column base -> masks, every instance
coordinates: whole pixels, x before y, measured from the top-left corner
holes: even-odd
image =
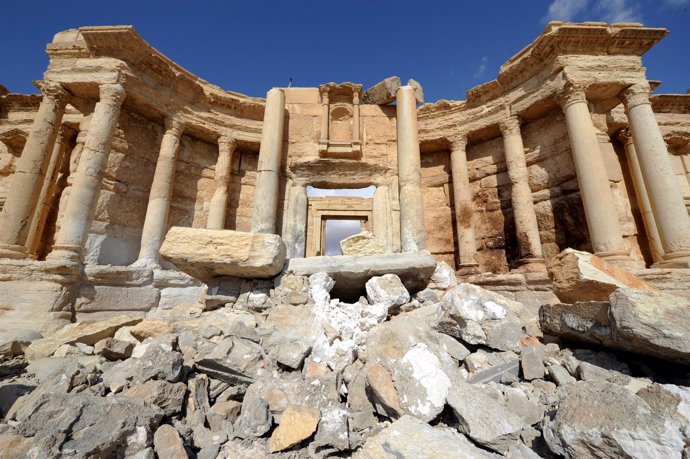
[[[83,248],[81,246],[71,245],[59,245],[57,244],[53,246],[53,250],[47,255],[46,260],[57,261],[63,261],[67,263],[81,263],[82,261]]]
[[[594,253],[594,255],[616,266],[625,270],[636,270],[645,269],[646,266],[643,260],[636,260],[632,258],[628,252],[622,251],[618,251],[614,252],[600,252]]]
[[[690,251],[678,251],[680,252],[667,253],[662,256],[663,260],[652,265],[653,268],[678,269],[690,269]]]
[[[517,263],[518,265],[515,271],[523,273],[542,272],[547,272],[547,271],[543,257],[526,257],[521,259]]]
[[[130,267],[135,268],[140,268],[158,270],[162,269],[162,268],[158,260],[151,259],[147,258],[139,259],[130,265]]]
[[[461,263],[456,271],[456,275],[461,276],[466,276],[480,274],[480,269],[478,263]]]
[[[26,249],[23,245],[0,244],[0,258],[17,259],[25,259],[30,256],[26,253]]]

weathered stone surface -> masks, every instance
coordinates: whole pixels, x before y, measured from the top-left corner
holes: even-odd
[[[531,338],[521,340],[521,350],[520,359],[523,378],[527,380],[539,379],[543,379],[545,374],[544,359],[544,349],[542,344],[535,338],[531,337]]]
[[[269,356],[281,364],[294,369],[300,368],[305,358],[311,352],[312,347],[323,331],[315,315],[309,306],[303,305],[298,306],[284,305],[279,305],[271,309],[265,322],[258,332],[263,338],[263,345]]]
[[[353,457],[357,459],[435,459],[456,457],[463,458],[490,459],[498,459],[500,456],[476,447],[461,434],[447,428],[434,428],[422,421],[410,416],[403,416],[378,434],[369,438],[361,449]]]
[[[410,301],[410,295],[398,276],[391,274],[373,277],[365,283],[367,298],[370,304],[383,303],[389,309],[401,306]]]
[[[564,303],[572,303],[582,301],[607,301],[610,294],[619,287],[627,287],[648,290],[655,290],[652,286],[622,269],[605,261],[601,258],[586,252],[579,251],[569,248],[560,253],[555,259],[555,263],[550,268],[550,274],[552,278],[556,296]]]
[[[226,338],[211,349],[200,354],[195,361],[195,369],[212,377],[234,385],[251,383],[260,372],[261,366],[265,366],[264,362],[264,351],[259,345],[251,341],[231,336]]]
[[[101,355],[108,360],[122,360],[130,357],[134,348],[134,343],[123,341],[109,337],[97,342],[94,347],[94,352],[99,355]]]
[[[520,337],[524,335],[540,335],[537,318],[519,303],[510,300],[498,294],[470,284],[463,283],[448,291],[444,296],[440,304],[439,316],[435,328],[440,331],[474,345],[480,344],[499,350],[507,350],[520,351]]]
[[[401,416],[403,412],[397,391],[395,387],[391,373],[382,364],[373,364],[367,368],[366,373],[367,393],[378,414],[393,418],[397,418]]]
[[[179,414],[182,410],[185,399],[187,388],[183,382],[172,383],[164,380],[150,380],[143,383],[133,385],[128,389],[124,390],[119,396],[126,397],[133,403],[140,404],[145,406],[154,405],[164,412],[165,415],[170,417]]]
[[[49,356],[53,354],[60,345],[80,342],[85,344],[92,345],[105,338],[113,336],[118,329],[124,326],[133,325],[142,320],[125,316],[119,316],[108,319],[92,323],[76,323],[67,325],[51,336],[33,341],[30,346],[26,349],[26,356],[30,359]]]
[[[222,429],[225,422],[233,423],[238,418],[242,405],[241,403],[233,400],[227,400],[229,401],[216,402],[209,410],[206,415],[207,422],[212,431],[218,431]]]
[[[176,429],[169,425],[161,425],[156,431],[154,435],[153,441],[155,452],[159,458],[182,459],[187,459],[188,457],[181,439]]]
[[[26,329],[21,329],[17,330],[11,330],[0,332],[0,356],[8,358],[24,354],[25,350],[33,340],[42,338],[41,334],[34,330]]]
[[[526,423],[520,417],[498,402],[470,384],[460,380],[453,383],[448,392],[448,402],[459,421],[459,430],[477,443],[485,447],[501,453],[507,452],[510,447],[517,443],[521,430]]]
[[[424,94],[423,89],[420,83],[413,79],[409,79],[407,83],[407,85],[412,87],[414,90],[415,96],[415,100],[416,104],[423,104],[424,102]]]
[[[135,338],[140,341],[144,341],[145,339],[174,333],[174,327],[170,322],[162,320],[152,320],[146,319],[129,328],[129,333]]]
[[[275,452],[282,451],[296,445],[302,441],[310,437],[316,430],[320,420],[321,414],[319,409],[296,405],[291,405],[286,408],[281,417],[281,422],[269,439],[268,445],[271,452]]]
[[[260,278],[273,277],[281,271],[286,258],[286,249],[280,237],[272,234],[249,233],[227,230],[212,230],[192,228],[173,227],[168,232],[160,251],[162,257],[183,271],[201,280],[206,280],[218,276],[230,276],[246,278]]]
[[[454,269],[444,262],[439,262],[433,274],[430,279],[429,287],[434,289],[443,290],[457,286],[457,280]]]
[[[539,310],[542,326],[546,332],[570,339],[599,344],[609,347],[653,356],[686,364],[690,363],[690,343],[687,339],[687,330],[690,330],[690,300],[654,291],[619,288],[610,295],[610,303],[600,302],[586,302],[569,305],[545,305]]]
[[[378,239],[369,231],[365,231],[361,233],[353,235],[340,241],[340,244],[342,255],[351,256],[362,256],[382,254],[386,251]]]
[[[591,457],[603,458],[620,457],[645,458],[649,457],[680,458],[684,447],[682,436],[673,424],[667,422],[662,414],[655,412],[640,398],[625,388],[601,382],[583,382],[572,383],[559,404],[559,409],[544,425],[544,437],[553,452],[568,458]]]
[[[288,260],[285,271],[300,275],[308,276],[315,273],[326,273],[333,278],[339,290],[356,289],[361,289],[371,277],[389,274],[396,274],[401,279],[406,288],[414,291],[425,287],[436,266],[436,262],[433,256],[427,252],[411,252],[368,256],[324,256],[305,258],[295,258]]]
[[[392,76],[374,85],[363,93],[362,102],[366,104],[387,105],[395,100],[397,91],[401,85],[401,81],[399,77],[395,76]]]

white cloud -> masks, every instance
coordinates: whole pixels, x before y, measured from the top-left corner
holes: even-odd
[[[662,8],[680,8],[690,6],[690,0],[663,0],[662,4]]]
[[[569,21],[602,21],[610,23],[627,22],[641,22],[642,18],[640,13],[638,4],[633,0],[554,0],[549,6],[547,13],[543,19],[545,23],[552,20],[568,22]],[[685,4],[690,0],[663,0],[665,5],[673,5],[677,6]]]
[[[598,0],[593,12],[600,14],[600,19],[606,22],[612,23],[625,22],[641,22],[641,15],[639,14],[637,5],[629,3],[627,0]]]
[[[545,22],[556,20],[565,22],[574,20],[579,14],[587,10],[588,6],[588,0],[554,0],[549,6],[547,14],[544,18]]]
[[[487,67],[488,58],[486,56],[481,58],[479,66],[476,71],[473,75],[473,79],[478,79],[482,77],[485,74]]]
[[[341,197],[346,196],[369,198],[373,197],[376,187],[373,185],[365,188],[345,189],[327,189],[315,188],[311,186],[307,186],[307,193],[308,197],[316,197],[337,196]]]

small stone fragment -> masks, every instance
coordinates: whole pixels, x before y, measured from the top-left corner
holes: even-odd
[[[271,452],[275,452],[282,451],[296,445],[302,441],[308,438],[316,431],[321,415],[319,409],[296,405],[291,405],[286,408],[281,417],[281,422],[271,436],[268,442],[269,448]]]
[[[169,425],[161,425],[156,431],[154,435],[154,449],[159,458],[174,459],[187,459],[188,457],[181,439],[176,429]]]

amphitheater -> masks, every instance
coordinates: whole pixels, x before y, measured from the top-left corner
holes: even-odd
[[[324,82],[320,87],[271,87],[263,99],[225,90],[196,76],[148,44],[131,26],[82,27],[57,33],[46,48],[50,61],[35,95],[16,94],[0,89],[0,332],[31,329],[47,337],[71,323],[105,323],[124,316],[142,323],[192,309],[207,312],[251,306],[259,290],[276,308],[287,279],[328,274],[335,297],[354,302],[369,292],[369,280],[392,273],[421,304],[442,270],[460,283],[473,284],[537,314],[541,306],[575,302],[559,296],[553,275],[566,248],[594,254],[612,277],[633,276],[639,284],[681,299],[690,297],[690,94],[652,94],[661,82],[648,80],[642,57],[669,32],[632,23],[615,24],[550,22],[539,36],[502,65],[496,79],[471,88],[463,100],[424,101],[422,83],[391,76],[370,88],[351,82]],[[354,236],[342,241],[342,255],[327,251],[331,222],[355,222]],[[294,286],[288,304],[320,304],[314,286],[301,303],[302,289]],[[188,451],[199,451],[200,442],[184,439]],[[254,305],[253,313],[266,314],[265,306]],[[509,451],[492,443],[495,454]],[[304,356],[292,369],[302,369]]]

